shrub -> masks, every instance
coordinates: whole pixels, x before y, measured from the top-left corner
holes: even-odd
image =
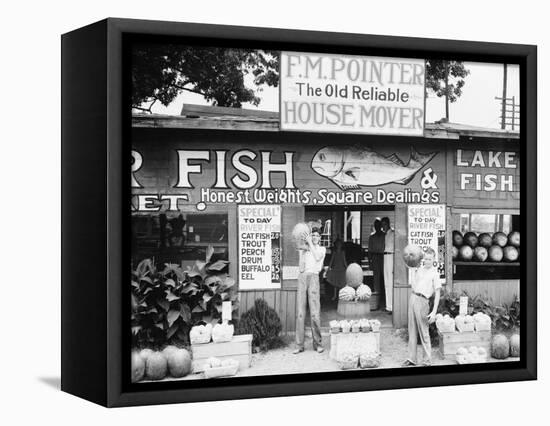
[[[282,346],[283,342],[280,336],[282,329],[281,321],[276,311],[272,308],[262,299],[256,299],[253,307],[241,315],[238,327],[238,334],[253,334],[253,346],[259,346],[260,350],[264,351]]]

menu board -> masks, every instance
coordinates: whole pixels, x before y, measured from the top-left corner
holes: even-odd
[[[238,280],[240,290],[261,289],[280,289],[281,282],[281,205],[256,204],[258,205],[245,204],[238,206],[238,230],[239,272]]]
[[[408,244],[419,246],[425,251],[427,248],[431,248],[435,251],[436,255],[434,260],[439,272],[441,281],[445,282],[445,205],[441,204],[408,204]]]

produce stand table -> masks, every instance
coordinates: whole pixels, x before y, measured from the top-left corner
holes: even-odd
[[[221,360],[228,359],[233,359],[239,361],[239,370],[251,367],[252,351],[252,334],[234,336],[230,342],[198,344],[192,344],[191,347],[193,358],[193,364],[192,369],[193,373],[199,373],[204,371],[204,365],[207,359],[211,357],[215,357]]]
[[[481,347],[485,349],[489,355],[490,351],[491,343],[491,331],[453,332],[443,332],[438,331],[439,341],[439,350],[442,357],[443,358],[447,359],[456,355],[458,349],[461,347],[467,348],[471,346]]]
[[[361,332],[355,333],[349,332],[351,333],[331,333],[330,338],[330,349],[329,358],[336,360],[339,353],[352,351],[351,352],[357,351],[361,353],[374,352],[380,352],[380,332],[369,332],[365,333]]]

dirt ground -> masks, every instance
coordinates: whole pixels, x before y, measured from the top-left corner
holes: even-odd
[[[239,371],[236,377],[305,373],[340,371],[337,362],[329,357],[330,349],[329,345],[330,339],[328,334],[323,334],[323,344],[325,351],[321,354],[313,351],[311,338],[306,338],[305,351],[296,355],[292,353],[295,346],[289,337],[288,345],[282,348],[276,349],[263,353],[256,353],[252,355],[252,364],[250,368]],[[381,328],[380,351],[382,355],[380,368],[392,368],[401,367],[407,356],[407,343],[404,338],[405,334],[403,329]],[[451,359],[444,360],[440,355],[436,346],[432,353],[432,365],[448,365],[456,363]],[[203,373],[187,375],[186,380],[200,379],[204,378]],[[491,357],[488,362],[499,362]],[[418,350],[419,358],[422,352],[419,345]],[[508,362],[518,358],[508,358]]]

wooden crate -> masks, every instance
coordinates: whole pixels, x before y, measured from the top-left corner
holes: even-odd
[[[490,354],[491,338],[491,331],[456,332],[442,333],[438,331],[439,339],[439,350],[442,357],[447,358],[455,356],[458,348],[462,347],[469,348],[470,346],[483,347]]]
[[[368,301],[352,301],[338,300],[337,313],[346,318],[352,318],[356,319],[365,318],[370,312],[370,305]]]
[[[330,348],[329,357],[332,359],[338,359],[338,353],[358,350],[362,352],[369,352],[380,351],[380,332],[370,332],[364,333],[360,332],[358,333],[331,333],[330,338]]]
[[[215,357],[221,360],[228,359],[233,359],[239,361],[239,370],[249,368],[251,364],[252,352],[252,334],[245,335],[235,335],[230,342],[199,344],[191,345],[193,360],[193,372],[198,373],[204,371],[204,365],[206,360],[211,357]]]

